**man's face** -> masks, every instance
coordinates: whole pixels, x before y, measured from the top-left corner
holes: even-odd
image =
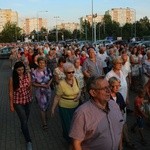
[[[92,95],[94,99],[95,100],[100,102],[101,103],[107,103],[110,99],[110,86],[107,80],[103,79],[105,80],[102,80],[97,83],[97,88],[93,89],[94,91],[93,90],[93,95]]]

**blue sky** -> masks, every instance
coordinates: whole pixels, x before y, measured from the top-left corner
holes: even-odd
[[[27,17],[37,17],[37,13],[39,17],[47,18],[49,23],[51,27],[55,25],[55,21],[54,16],[58,16],[60,17],[59,21],[62,22],[79,22],[79,18],[83,16],[85,16],[91,14],[91,8],[92,0],[0,0],[0,8],[3,9],[11,9],[17,11],[19,14],[19,19]],[[112,8],[124,8],[128,7],[132,8],[136,10],[136,16],[137,20],[142,17],[146,16],[150,19],[150,0],[93,0],[93,12],[102,15],[106,12],[105,11],[109,10]],[[47,11],[49,12],[44,12]]]

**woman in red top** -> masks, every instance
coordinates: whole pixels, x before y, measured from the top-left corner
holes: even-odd
[[[32,145],[30,136],[28,128],[28,120],[30,112],[30,106],[32,97],[31,96],[31,79],[30,75],[26,73],[25,65],[20,61],[15,63],[13,71],[12,76],[10,79],[9,84],[9,92],[10,104],[10,108],[11,112],[14,112],[14,110],[16,111],[19,118],[20,119],[21,127],[22,132],[27,143],[27,150],[32,150]]]

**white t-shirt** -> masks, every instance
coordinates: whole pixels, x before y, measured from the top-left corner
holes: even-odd
[[[122,71],[120,71],[120,76],[117,75],[113,70],[113,68],[111,71],[107,73],[105,79],[106,77],[107,82],[111,77],[115,77],[120,80],[121,84],[120,90],[119,91],[122,95],[124,99],[125,103],[126,102],[127,96],[127,82],[125,77]]]
[[[105,60],[107,60],[105,59],[109,57],[106,52],[103,54],[97,53],[97,58],[101,60],[102,62],[102,64],[103,68],[107,67],[107,64]]]
[[[123,73],[123,74],[125,77],[126,78],[127,77],[130,72],[131,74],[131,65],[127,60],[127,63],[126,61],[124,65],[122,65],[122,69],[121,69]]]

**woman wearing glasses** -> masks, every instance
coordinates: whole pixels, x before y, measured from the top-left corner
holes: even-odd
[[[113,62],[113,67],[111,71],[106,74],[106,78],[108,81],[111,77],[115,77],[120,80],[121,87],[120,87],[119,91],[122,95],[126,103],[127,95],[127,82],[125,77],[122,71],[121,72],[122,67],[122,63],[123,63],[122,59],[120,57],[116,57],[118,58],[113,59],[112,64]]]
[[[66,139],[69,144],[71,141],[68,135],[70,128],[70,126],[73,114],[77,107],[78,107],[79,103],[80,92],[76,78],[74,77],[75,69],[73,64],[71,63],[65,63],[64,66],[64,72],[66,76],[65,79],[61,80],[56,88],[56,93],[52,107],[51,114],[53,116],[57,105],[58,105],[60,118],[61,118],[63,133],[64,138]]]

